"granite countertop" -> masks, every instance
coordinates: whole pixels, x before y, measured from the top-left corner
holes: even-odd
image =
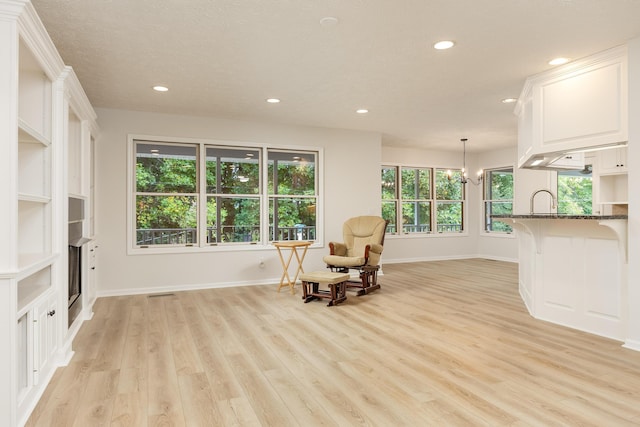
[[[509,215],[491,215],[492,218],[501,218],[524,219],[568,219],[591,220],[601,220],[628,219],[628,215],[568,215],[564,214],[544,213],[539,213],[537,214],[531,214]]]

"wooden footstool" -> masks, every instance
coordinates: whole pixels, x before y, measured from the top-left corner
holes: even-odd
[[[303,298],[305,303],[313,300],[322,298],[330,300],[327,306],[333,306],[346,300],[346,281],[350,278],[349,274],[325,271],[317,271],[315,272],[305,273],[300,276],[302,282]],[[327,285],[329,290],[319,290],[319,284]]]

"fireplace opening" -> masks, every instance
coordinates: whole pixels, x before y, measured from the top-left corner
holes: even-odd
[[[69,197],[68,221],[68,276],[69,280],[68,287],[68,325],[70,326],[82,310],[82,297],[83,279],[82,275],[83,265],[82,258],[83,246],[91,240],[83,235],[83,223],[85,218],[84,205],[84,200],[79,198]]]
[[[69,245],[68,261],[69,267],[68,271],[69,276],[68,293],[68,324],[71,325],[81,310],[82,309],[80,300],[82,281],[82,246],[77,246]]]

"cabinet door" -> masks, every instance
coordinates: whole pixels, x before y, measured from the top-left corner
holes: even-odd
[[[627,172],[627,147],[621,147],[619,148],[609,149],[598,152],[599,174],[617,174]]]
[[[32,374],[32,329],[30,328],[31,320],[31,313],[27,312],[17,321],[17,340],[16,344],[17,364],[17,398],[18,404],[22,403],[24,397],[33,384],[31,372]]]
[[[34,384],[37,385],[41,379],[46,375],[51,367],[52,356],[56,349],[57,345],[57,329],[56,327],[57,303],[55,295],[45,300],[34,309],[34,340],[35,344],[34,349]]]
[[[622,52],[616,58],[613,51],[603,56],[602,60],[576,69],[568,68],[566,73],[541,81],[534,91],[534,105],[538,104],[540,115],[538,123],[541,129],[539,145],[543,152],[562,151],[617,143],[628,140],[627,119],[626,58]]]

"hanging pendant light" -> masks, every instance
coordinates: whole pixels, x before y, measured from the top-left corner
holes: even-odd
[[[467,176],[466,161],[466,142],[469,140],[466,138],[462,138],[461,141],[463,144],[463,166],[461,170],[461,177],[456,179],[462,184],[466,184],[470,182],[475,185],[479,185],[483,179],[483,171],[479,170],[477,175],[477,179],[475,180]],[[448,177],[451,181],[452,178],[451,171],[448,171]]]

